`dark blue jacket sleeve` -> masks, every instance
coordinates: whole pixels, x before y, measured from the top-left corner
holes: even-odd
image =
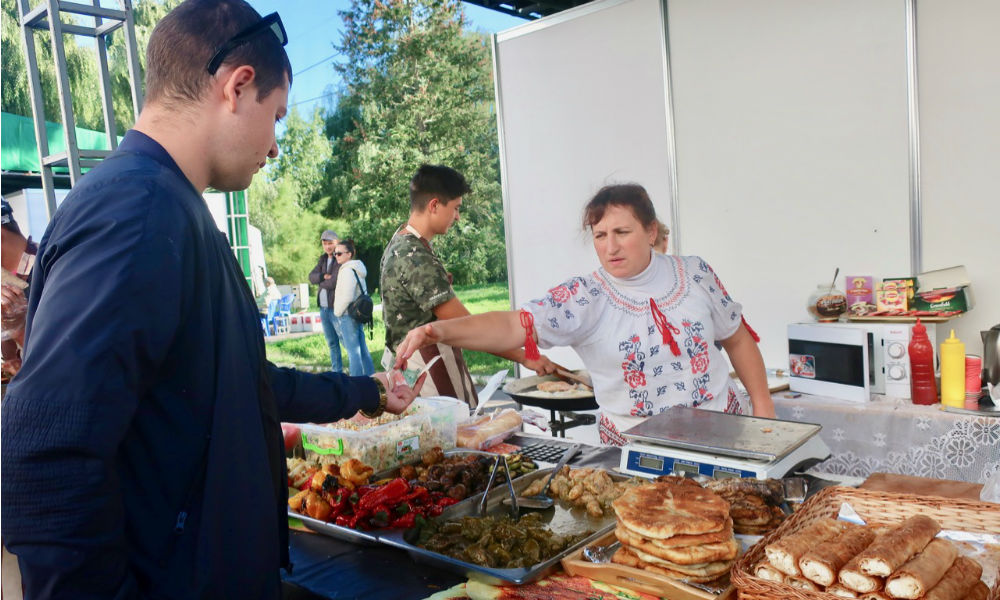
[[[269,376],[278,406],[280,421],[297,423],[306,422],[325,423],[353,416],[360,409],[372,411],[378,406],[379,394],[377,385],[371,377],[352,377],[331,372],[318,374],[305,373],[287,368],[280,368],[268,363]]]
[[[133,417],[147,381],[165,355],[179,322],[182,273],[180,241],[153,225],[165,216],[156,213],[155,202],[94,217],[85,209],[69,210],[49,228],[35,270],[24,369],[10,386],[2,408],[2,519],[4,544],[18,556],[27,598],[134,598],[139,594],[126,552],[126,534],[121,491],[115,468],[116,454]],[[134,201],[152,193],[140,185],[116,182],[114,195]],[[77,203],[105,201],[106,197],[76,197]]]

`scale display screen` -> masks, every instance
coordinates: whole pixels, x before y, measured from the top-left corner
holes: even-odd
[[[692,476],[699,475],[718,479],[731,477],[735,478],[756,477],[756,472],[689,460],[676,459],[668,456],[653,454],[632,449],[623,449],[627,457],[625,469],[637,473],[641,473],[654,477],[662,475]]]

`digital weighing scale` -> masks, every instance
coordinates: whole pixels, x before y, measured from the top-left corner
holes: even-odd
[[[818,435],[822,425],[723,413],[686,407],[674,407],[664,412],[650,417],[640,424],[622,433],[630,442],[622,448],[620,468],[623,472],[653,478],[663,475],[704,476],[715,478],[781,478],[806,461],[820,461],[830,456],[830,450]]]

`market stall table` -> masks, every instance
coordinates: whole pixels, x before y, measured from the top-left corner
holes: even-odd
[[[877,396],[870,402],[860,403],[819,396],[781,392],[772,395],[777,417],[782,419],[822,424],[820,435],[831,450],[832,457],[814,467],[814,472],[863,477],[879,472],[982,483],[1000,462],[1000,418],[952,413],[940,410],[939,405],[915,405],[907,400],[895,400]]]
[[[466,578],[447,571],[416,563],[402,550],[380,545],[368,546],[357,545],[315,533],[292,531],[290,535],[290,558],[294,568],[291,574],[282,572],[283,580],[326,598],[364,598],[370,600],[397,600],[403,598],[421,599],[463,582]],[[620,454],[619,448],[586,446],[570,463],[575,467],[586,466],[612,469],[618,466]],[[556,446],[568,447],[573,444],[548,437],[517,435],[506,441],[523,447],[542,442]]]

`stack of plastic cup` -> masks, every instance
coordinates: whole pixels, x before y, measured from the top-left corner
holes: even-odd
[[[981,392],[981,379],[982,357],[975,355],[966,355],[965,360],[965,373],[966,379],[965,392],[965,408],[973,410],[978,409],[979,405],[979,399]]]

